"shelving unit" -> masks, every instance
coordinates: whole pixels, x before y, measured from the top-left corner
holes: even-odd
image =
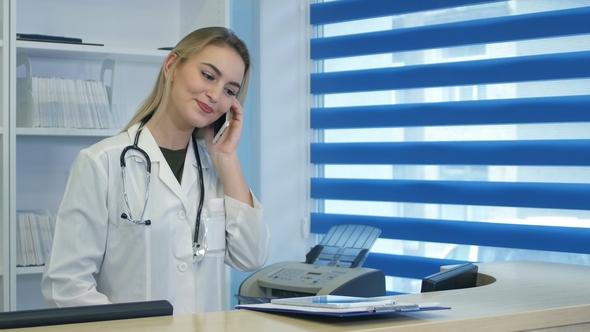
[[[168,51],[158,50],[140,49],[100,46],[94,46],[70,44],[48,43],[44,43],[18,40],[16,43],[18,51],[25,53],[32,57],[54,58],[76,60],[100,60],[110,58],[120,61],[143,62],[152,63],[161,61],[163,56],[167,55]]]
[[[10,245],[9,240],[10,231],[9,186],[9,137],[7,128],[9,124],[9,93],[8,95],[9,79],[8,75],[9,69],[9,49],[8,45],[9,35],[9,0],[0,0],[0,71],[2,75],[0,82],[0,102],[2,110],[0,117],[0,182],[1,186],[0,197],[0,290],[0,310],[5,311],[9,310],[10,298]]]
[[[110,136],[115,135],[121,130],[117,129],[88,129],[66,128],[16,128],[16,134],[19,136],[81,136],[102,137],[106,137]]]
[[[2,104],[2,116],[0,126],[1,151],[2,215],[0,245],[0,311],[45,308],[40,289],[40,284],[43,267],[16,267],[16,218],[19,211],[49,211],[56,214],[64,191],[71,163],[80,150],[105,138],[118,133],[121,129],[31,128],[17,127],[17,78],[22,74],[16,63],[17,54],[26,53],[30,59],[32,75],[87,80],[99,80],[102,62],[106,59],[116,60],[116,71],[113,75],[112,101],[128,120],[151,90],[162,63],[168,52],[157,48],[174,46],[184,35],[201,26],[228,25],[228,0],[125,0],[84,1],[70,0],[0,0],[2,5],[1,40],[0,39],[2,74],[0,97]],[[52,43],[16,40],[16,33],[42,34],[82,38],[85,43],[105,44],[102,46]]]

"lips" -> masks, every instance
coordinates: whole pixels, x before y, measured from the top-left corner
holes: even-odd
[[[197,103],[203,112],[209,114],[213,113],[213,109],[211,107],[204,103],[197,100]]]

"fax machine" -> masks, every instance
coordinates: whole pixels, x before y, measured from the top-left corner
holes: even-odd
[[[374,227],[359,225],[342,225],[332,227],[322,241],[307,254],[305,262],[282,262],[270,265],[256,272],[242,282],[239,291],[239,295],[244,298],[259,298],[266,299],[320,295],[340,295],[370,297],[385,295],[385,274],[379,270],[361,267],[368,254],[370,248],[380,234],[380,230]]]

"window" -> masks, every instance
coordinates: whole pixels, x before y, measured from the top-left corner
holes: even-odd
[[[383,233],[363,266],[381,268],[388,276],[388,292],[419,292],[419,279],[437,271],[441,265],[465,261],[538,260],[590,265],[590,248],[584,244],[590,239],[590,48],[590,3],[582,1],[523,0],[501,1],[455,0],[401,2],[384,0],[341,0],[311,4],[311,20],[317,34],[311,41],[311,56],[316,67],[310,82],[315,105],[311,110],[311,125],[318,139],[311,144],[311,160],[317,171],[311,182],[311,194],[316,210],[311,215],[312,232],[322,235],[334,224],[361,223],[381,228]]]

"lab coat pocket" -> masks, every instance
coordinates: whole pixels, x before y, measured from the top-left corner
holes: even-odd
[[[220,198],[208,200],[208,211],[204,216],[204,229],[206,240],[207,249],[209,253],[220,252],[224,252],[226,235],[225,226],[225,213],[224,200]]]

